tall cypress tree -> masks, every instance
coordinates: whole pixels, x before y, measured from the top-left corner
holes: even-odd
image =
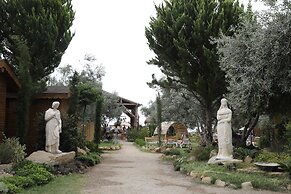
[[[158,143],[160,147],[162,144],[161,138],[162,124],[161,126],[162,120],[162,107],[161,100],[159,92],[156,98],[157,108],[157,117],[158,133]]]
[[[147,63],[157,65],[165,75],[166,79],[162,81],[153,79],[153,84],[157,84],[163,87],[169,87],[184,88],[189,91],[192,95],[199,103],[204,113],[202,126],[205,126],[205,132],[209,141],[212,141],[212,125],[214,118],[214,108],[218,106],[219,101],[226,92],[226,83],[224,78],[224,74],[219,67],[219,57],[218,59],[216,44],[212,43],[211,39],[219,36],[221,32],[228,35],[232,35],[234,30],[240,21],[240,15],[244,12],[238,1],[230,0],[169,0],[156,7],[156,17],[151,17],[151,21],[145,31],[150,49],[157,55]]]
[[[103,100],[102,91],[100,91],[96,99],[96,108],[95,115],[96,113],[95,118],[95,128],[94,137],[94,141],[97,145],[100,144],[101,134],[102,115]]]

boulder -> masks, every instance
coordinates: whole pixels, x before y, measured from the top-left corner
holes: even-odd
[[[290,191],[291,191],[291,184],[288,184],[287,186],[287,190]]]
[[[209,158],[212,158],[213,156],[217,156],[217,151],[215,150],[211,150],[210,155],[209,153]]]
[[[209,184],[211,184],[213,179],[211,178],[213,177],[203,177],[201,181],[204,183]]]
[[[190,177],[194,178],[198,178],[199,176],[195,171],[191,171],[189,175],[190,175]]]
[[[245,163],[250,164],[253,160],[250,156],[246,156],[244,160]]]
[[[39,151],[34,152],[26,158],[26,159],[36,163],[42,163],[47,164],[52,166],[57,165],[61,165],[69,163],[73,161],[75,157],[76,153],[73,151],[69,152],[65,152],[58,154],[53,154],[48,152],[42,151],[39,150]]]
[[[222,181],[218,179],[215,181],[215,185],[221,187],[225,187],[226,186],[226,182]]]
[[[254,188],[253,187],[251,182],[243,182],[241,185],[242,189],[246,190],[250,190]]]
[[[77,155],[87,155],[87,152],[85,150],[78,147],[77,148]]]

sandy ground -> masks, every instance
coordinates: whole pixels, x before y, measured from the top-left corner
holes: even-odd
[[[257,191],[253,190],[249,191],[238,190],[234,190],[226,188],[221,188],[211,185],[207,185],[195,182],[189,177],[179,172],[174,171],[173,166],[165,162],[160,159],[160,154],[142,152],[130,143],[126,142],[122,142],[123,146],[121,150],[107,153],[102,155],[103,157],[102,163],[92,168],[86,175],[86,179],[84,188],[81,194],[279,194],[278,192],[262,191]]]

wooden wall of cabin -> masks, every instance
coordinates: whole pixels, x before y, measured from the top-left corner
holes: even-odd
[[[2,142],[3,136],[4,131],[6,127],[5,125],[6,109],[6,88],[7,88],[6,84],[6,80],[3,74],[4,73],[0,73],[0,142]]]

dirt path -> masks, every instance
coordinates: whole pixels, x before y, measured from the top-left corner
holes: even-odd
[[[104,154],[102,163],[91,169],[86,175],[86,184],[81,194],[272,194],[276,192],[260,191],[252,191],[234,190],[196,183],[189,177],[173,170],[173,166],[160,160],[160,154],[146,153],[139,150],[131,143],[123,142],[123,147],[121,150]]]

